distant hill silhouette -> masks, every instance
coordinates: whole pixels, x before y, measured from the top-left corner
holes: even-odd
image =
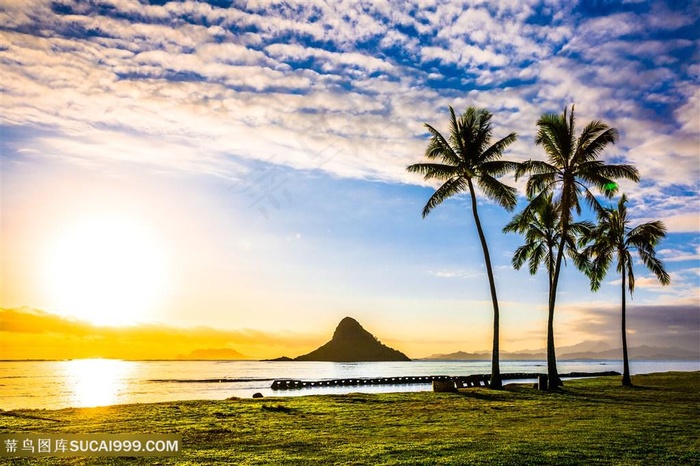
[[[338,325],[330,341],[312,352],[294,359],[298,361],[321,361],[344,362],[387,361],[411,361],[406,355],[381,343],[377,338],[367,331],[353,318],[345,317]]]
[[[630,355],[633,359],[650,360],[700,360],[700,351],[695,351],[674,347],[652,347],[644,345],[629,348]],[[605,343],[596,342],[596,347],[602,350],[580,350],[587,347],[583,344],[575,345],[558,349],[558,359],[565,360],[577,360],[620,359],[622,355],[622,348],[609,349]],[[437,354],[422,359],[427,360],[490,360],[490,352],[481,352],[469,353],[460,351],[455,353],[445,354]],[[501,352],[501,360],[546,360],[546,351]]]

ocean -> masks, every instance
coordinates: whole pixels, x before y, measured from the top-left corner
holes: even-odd
[[[432,390],[428,384],[323,387],[276,391],[270,388],[274,379],[324,380],[330,379],[446,375],[461,376],[490,373],[490,361],[430,361],[349,363],[270,361],[131,361],[100,359],[58,361],[0,361],[0,409],[58,409],[70,407],[89,407],[122,404],[204,399],[221,400],[231,397],[251,397],[256,391],[266,397],[348,393],[353,392],[373,393]],[[700,371],[700,361],[634,361],[630,362],[632,374],[672,371]],[[622,371],[622,360],[596,360],[592,361],[558,361],[559,373],[580,372]],[[546,361],[501,361],[501,373],[546,373]]]

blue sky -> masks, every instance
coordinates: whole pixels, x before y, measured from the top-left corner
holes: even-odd
[[[631,344],[664,344],[698,348],[700,300],[700,102],[698,42],[699,2],[556,2],[546,1],[430,2],[161,2],[115,1],[75,2],[3,1],[0,12],[3,285],[0,306],[27,307],[104,324],[156,322],[168,326],[259,330],[273,336],[287,332],[324,339],[344,315],[352,315],[380,338],[413,356],[489,348],[491,311],[483,262],[466,198],[451,199],[423,220],[420,211],[434,188],[404,169],[421,159],[428,141],[424,122],[447,131],[448,104],[460,111],[471,105],[491,110],[496,138],[514,131],[520,136],[504,156],[515,161],[544,157],[533,141],[538,116],[575,104],[579,123],[599,118],[620,130],[620,141],[605,153],[606,161],[633,163],[642,174],[640,184],[621,182],[634,222],[663,219],[670,233],[658,251],[671,273],[673,285],[660,288],[640,266],[633,305],[643,320],[630,315]],[[512,270],[509,258],[522,239],[499,232],[512,215],[482,199],[480,206],[492,253],[503,314],[502,346],[507,350],[544,347],[546,278]],[[567,269],[560,287],[557,336],[562,345],[592,339],[618,344],[619,282],[612,272],[600,292],[592,294],[581,274]],[[141,271],[150,293],[127,281],[118,286],[107,256],[90,273],[116,284],[104,292],[139,312],[116,312],[103,303],[52,293],[51,288],[76,286],[89,262],[56,256],[60,244],[72,244],[77,258],[120,248],[135,254],[120,266]],[[77,245],[95,218],[126,233],[103,239],[90,253]],[[274,357],[263,348],[250,348],[248,354]],[[298,350],[282,345],[274,351]]]

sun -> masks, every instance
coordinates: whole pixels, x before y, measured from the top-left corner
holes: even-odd
[[[99,325],[127,325],[149,320],[162,302],[168,279],[168,267],[162,245],[147,228],[137,222],[126,219],[103,217],[75,222],[57,235],[46,256],[45,281],[52,309],[64,314]]]

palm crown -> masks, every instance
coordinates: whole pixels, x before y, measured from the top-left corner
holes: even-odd
[[[547,161],[538,161],[530,160],[521,164],[516,172],[516,179],[528,172],[532,176],[527,180],[526,190],[528,197],[533,198],[552,192],[556,186],[560,186],[559,201],[563,209],[561,213],[565,225],[568,221],[572,210],[581,213],[580,198],[581,194],[591,207],[600,212],[602,207],[589,188],[594,186],[609,199],[619,190],[615,179],[622,178],[639,181],[638,171],[632,165],[608,165],[599,160],[600,155],[608,144],[614,144],[619,136],[617,130],[598,120],[592,121],[585,126],[577,139],[575,135],[575,127],[574,106],[567,118],[567,109],[562,115],[554,114],[545,114],[537,121],[538,131],[535,142],[543,147],[547,156]]]
[[[446,138],[429,124],[424,124],[432,136],[425,153],[426,158],[437,162],[413,164],[407,167],[407,171],[423,174],[425,180],[437,179],[444,182],[429,199],[423,210],[424,217],[446,199],[462,192],[468,191],[472,178],[476,180],[479,187],[486,196],[509,210],[516,205],[516,190],[500,182],[495,178],[517,168],[518,163],[500,160],[504,149],[517,139],[515,132],[490,145],[492,134],[491,122],[492,114],[487,110],[470,107],[458,118],[450,106],[450,136]]]
[[[555,254],[558,249],[562,235],[560,216],[560,203],[553,203],[553,195],[550,193],[544,196],[540,196],[537,201],[528,208],[517,214],[513,218],[503,229],[504,232],[513,232],[525,235],[525,243],[515,250],[512,260],[512,264],[518,271],[527,261],[530,274],[535,275],[540,265],[544,265],[548,273],[550,284],[554,273],[556,258]],[[591,222],[584,221],[571,224],[564,243],[567,253],[577,266],[583,268],[585,262],[578,253],[575,236],[582,236],[595,227]]]
[[[626,204],[628,199],[623,195],[620,199],[616,208],[606,208],[600,213],[598,225],[582,240],[594,242],[584,250],[584,255],[593,259],[593,266],[589,275],[591,279],[591,286],[594,291],[598,289],[612,261],[617,258],[617,272],[626,275],[628,279],[628,289],[632,294],[635,285],[632,252],[636,250],[642,262],[659,280],[664,285],[669,285],[670,277],[666,271],[663,264],[656,256],[655,247],[661,239],[665,237],[666,231],[664,224],[659,221],[644,223],[633,228],[629,226]]]

